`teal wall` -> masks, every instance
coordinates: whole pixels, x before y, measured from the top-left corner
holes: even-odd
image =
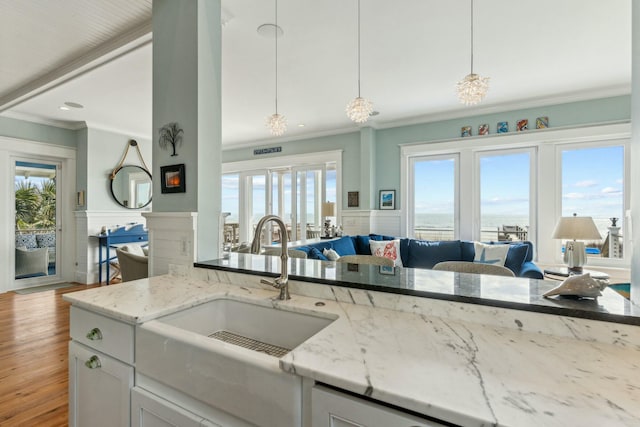
[[[377,194],[380,189],[398,189],[397,206],[401,202],[400,187],[400,144],[440,141],[459,138],[462,126],[471,126],[476,136],[479,124],[489,124],[490,134],[494,134],[497,122],[508,121],[510,131],[514,131],[516,122],[521,119],[529,119],[529,129],[535,128],[536,117],[548,116],[550,127],[575,127],[606,122],[631,120],[631,97],[627,95],[593,100],[576,102],[472,116],[447,120],[375,130],[373,135],[363,139],[375,141],[375,153],[370,157],[375,164],[370,173],[360,173],[369,166],[361,164],[361,142],[360,132],[351,133],[272,144],[268,146],[282,146],[281,156],[333,150],[343,150],[343,208],[347,210],[346,191],[361,191],[361,200],[371,200],[373,206],[377,206]],[[223,162],[257,159],[253,154],[253,148],[223,150]],[[363,197],[364,191],[371,191],[369,198]],[[362,182],[369,175],[374,182]],[[361,203],[360,210],[369,208]],[[361,132],[370,132],[369,128],[363,128]]]
[[[39,124],[21,120],[4,117],[0,117],[0,135],[15,138],[70,147],[76,147],[76,131],[67,129],[60,128],[48,125]]]

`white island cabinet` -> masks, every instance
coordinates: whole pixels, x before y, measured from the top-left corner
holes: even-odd
[[[319,427],[443,427],[443,424],[423,419],[395,409],[384,406],[321,386],[315,386],[312,391],[312,427]]]
[[[69,345],[69,425],[73,427],[99,427],[128,426],[130,418],[130,391],[134,383],[133,353],[133,326],[90,312],[72,306],[70,331],[72,340]]]
[[[131,396],[132,404],[132,427],[200,427],[204,426],[221,427],[221,426],[205,419],[181,407],[171,403],[159,397],[140,388],[137,387],[133,389]]]

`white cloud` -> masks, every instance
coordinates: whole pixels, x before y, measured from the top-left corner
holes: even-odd
[[[601,190],[601,192],[604,194],[621,194],[622,192],[621,190],[616,188],[610,187],[606,187]]]
[[[597,183],[599,182],[592,180],[582,180],[584,181],[580,181],[574,184],[575,187],[582,187],[580,188],[589,187],[593,187],[599,184]]]
[[[564,198],[569,199],[583,199],[585,198],[585,194],[583,193],[577,193],[573,192],[575,193],[568,193],[564,195]]]

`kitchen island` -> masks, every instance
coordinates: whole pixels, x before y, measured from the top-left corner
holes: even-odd
[[[399,269],[392,272],[361,265],[357,272],[347,265],[321,265],[318,261],[290,260],[292,300],[272,301],[277,292],[259,284],[259,278],[277,273],[278,258],[255,255],[234,255],[229,259],[197,264],[197,268],[175,268],[171,274],[67,295],[73,306],[136,326],[168,314],[222,297],[252,301],[285,310],[306,311],[338,317],[335,321],[278,360],[282,371],[343,392],[426,420],[468,426],[496,425],[513,426],[607,426],[640,424],[640,334],[637,308],[607,289],[597,302],[558,299],[544,300],[538,296],[558,283],[552,282],[429,271],[419,272]],[[313,400],[309,401],[300,425],[312,425]]]

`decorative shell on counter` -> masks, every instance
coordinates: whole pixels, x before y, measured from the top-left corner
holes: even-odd
[[[606,285],[592,278],[588,272],[586,274],[569,277],[556,287],[543,294],[544,297],[548,297],[557,295],[572,296],[587,297],[594,298],[602,295],[601,292]]]

